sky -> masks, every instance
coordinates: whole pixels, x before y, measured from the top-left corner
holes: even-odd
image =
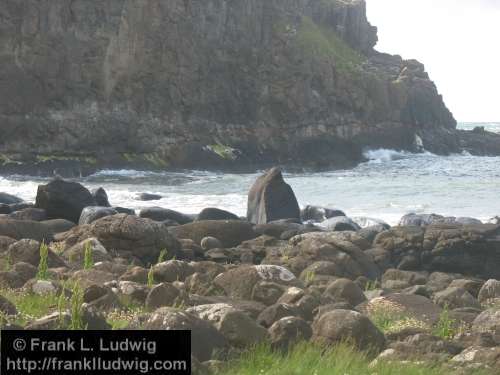
[[[414,58],[424,63],[431,78],[436,84],[446,104],[459,122],[500,122],[500,0],[366,0],[369,21],[378,28],[379,42],[375,48],[380,51],[400,55],[406,59]]]

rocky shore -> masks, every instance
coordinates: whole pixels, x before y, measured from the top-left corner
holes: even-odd
[[[482,368],[493,374],[500,368],[500,224],[498,217],[487,224],[472,218],[453,218],[436,215],[406,215],[395,228],[377,219],[351,219],[340,210],[308,206],[301,210],[291,188],[284,180],[279,169],[273,168],[257,179],[249,192],[247,218],[242,218],[218,208],[207,208],[195,216],[159,207],[136,212],[111,205],[103,188],[90,192],[80,184],[57,179],[39,186],[35,203],[24,202],[6,192],[0,194],[0,305],[2,329],[57,329],[71,327],[93,329],[191,329],[194,374],[217,373],[226,363],[257,343],[267,343],[276,350],[285,351],[301,341],[330,346],[347,341],[369,354],[372,362],[425,363],[444,365],[452,373],[467,374]]]

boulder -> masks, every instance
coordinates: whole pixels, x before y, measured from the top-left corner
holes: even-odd
[[[483,284],[483,285],[479,291],[478,295],[478,299],[480,303],[484,303],[489,301],[490,300],[499,299],[500,301],[500,281],[495,279],[491,279],[487,281]]]
[[[100,242],[97,238],[92,237],[84,240],[67,249],[63,251],[62,255],[69,263],[74,264],[78,264],[83,267],[86,248],[90,247],[92,254],[92,258],[95,263],[105,261],[111,261],[112,257],[105,248]]]
[[[281,319],[273,323],[273,324],[268,330],[271,346],[275,349],[286,350],[296,343],[309,340],[312,335],[312,328],[306,321],[298,317],[289,316]]]
[[[95,221],[99,219],[104,217],[119,214],[115,209],[108,207],[93,206],[89,206],[84,208],[80,216],[78,223],[80,225],[86,224],[90,224]]]
[[[277,321],[285,317],[292,316],[300,316],[298,309],[292,305],[284,303],[277,303],[269,306],[260,313],[256,321],[262,326],[268,328]]]
[[[340,216],[336,217],[330,218],[318,224],[322,228],[329,231],[357,231],[361,229],[359,225],[351,219],[345,216]]]
[[[159,200],[163,198],[161,195],[149,193],[142,193],[135,197],[137,198],[134,199],[141,201],[150,201]]]
[[[112,328],[107,321],[104,315],[97,307],[93,305],[89,305],[84,303],[81,307],[81,313],[82,325],[88,330],[92,330],[96,331],[103,330],[108,330]]]
[[[17,314],[17,310],[15,305],[6,298],[5,297],[0,295],[0,313],[4,314],[5,315],[15,315]]]
[[[222,248],[222,244],[217,238],[211,237],[205,237],[201,240],[200,244],[201,248],[206,251],[213,249],[220,248]]]
[[[328,286],[322,295],[321,299],[324,304],[335,302],[341,302],[343,301],[347,302],[352,306],[356,306],[367,300],[360,287],[355,283],[348,279],[342,278],[334,281],[330,284]]]
[[[346,216],[344,212],[340,210],[316,206],[308,205],[303,209],[301,211],[301,220],[303,221],[322,222],[327,219],[334,217],[341,216]]]
[[[300,223],[300,209],[294,193],[291,187],[284,181],[280,168],[272,168],[257,179],[251,188],[248,195],[247,217],[248,221],[257,224],[264,224],[275,220],[284,219],[295,219]]]
[[[21,220],[36,221],[38,222],[47,220],[47,215],[45,210],[36,208],[24,208],[24,209],[10,213],[8,217],[14,220]]]
[[[196,221],[210,220],[240,220],[240,218],[236,215],[228,211],[216,208],[204,208],[198,215],[196,219]]]
[[[170,220],[177,223],[182,225],[189,223],[193,221],[189,216],[173,210],[159,207],[148,207],[150,208],[145,208],[140,211],[139,216],[144,218],[148,218],[152,220],[161,222]]]
[[[481,307],[480,303],[466,290],[462,288],[454,287],[449,287],[444,290],[436,293],[435,292],[434,299],[435,303],[442,307],[446,307],[450,309],[453,309],[465,307],[470,307],[480,309]]]
[[[399,290],[407,288],[416,285],[425,285],[427,282],[428,276],[425,272],[421,272],[407,271],[396,269],[389,269],[382,275],[382,287],[388,289],[394,289]]]
[[[244,265],[229,270],[217,276],[214,281],[215,285],[223,289],[227,295],[233,298],[247,300],[251,299],[255,285],[261,281],[274,282],[281,285],[292,286],[301,285],[301,282],[287,269],[281,266],[269,265],[248,266]]]
[[[151,314],[145,323],[143,329],[150,330],[191,330],[191,353],[200,361],[210,360],[214,352],[226,349],[228,345],[226,340],[222,334],[209,322],[202,319],[191,313],[168,307],[162,307]]]
[[[92,192],[91,193],[95,201],[97,206],[106,207],[111,207],[111,204],[109,203],[108,196],[104,188],[100,187],[99,188],[92,190]]]
[[[385,347],[385,338],[382,332],[365,316],[357,312],[349,310],[335,310],[324,313],[313,322],[313,335],[312,339],[315,343],[332,345],[341,342],[350,342],[362,350],[367,350],[375,352],[379,352]]]
[[[180,291],[176,287],[169,283],[162,283],[153,287],[149,292],[146,298],[145,305],[148,310],[154,310],[160,307],[173,306],[177,300],[180,295]]]
[[[106,283],[112,281],[116,279],[115,275],[108,272],[96,270],[97,269],[89,269],[87,270],[80,270],[76,272],[72,275],[71,279],[79,283],[83,290],[84,289],[93,285],[102,286]]]
[[[55,219],[62,218],[77,223],[84,208],[88,206],[95,206],[96,204],[93,196],[85,187],[78,183],[65,181],[60,179],[55,179],[45,185],[39,185],[36,198],[35,207],[45,209],[49,219]]]
[[[0,204],[4,204],[8,205],[18,203],[22,203],[23,201],[22,199],[18,197],[4,192],[0,192]]]
[[[38,241],[26,239],[22,239],[9,246],[8,253],[10,258],[13,263],[22,262],[28,263],[36,267],[38,267],[40,260],[40,247],[41,245]],[[49,249],[48,252],[48,266],[51,268],[62,267],[66,266],[65,262],[59,256]]]
[[[83,297],[83,301],[89,306],[93,306],[102,311],[106,311],[113,310],[120,308],[121,304],[118,297],[111,289],[111,288],[100,285],[94,284],[87,287],[84,291]]]
[[[155,282],[167,282],[172,283],[178,281],[183,281],[189,276],[195,273],[194,267],[189,263],[183,261],[175,260],[171,260],[160,263],[153,265],[153,274]]]
[[[40,222],[35,221],[15,220],[8,218],[0,218],[0,236],[4,236],[19,240],[22,239],[32,239],[38,241],[50,242],[56,233],[65,232],[76,225],[72,222],[61,219],[44,221]]]
[[[400,219],[399,226],[426,226],[435,223],[441,222],[444,220],[444,216],[433,214],[419,214],[411,213],[404,216]]]
[[[226,304],[222,303],[218,304],[201,305],[188,309],[187,312],[197,315],[201,319],[208,321],[213,324],[216,328],[225,338],[230,344],[238,348],[245,348],[259,343],[266,339],[267,335],[267,331],[259,325],[244,312]]]
[[[487,333],[492,334],[493,338],[497,345],[500,345],[500,309],[496,308],[491,308],[484,311],[475,318],[472,324],[472,332]]]
[[[142,284],[146,284],[148,279],[148,275],[149,271],[146,269],[142,267],[138,266],[133,266],[120,276],[119,280],[122,281],[129,281]]]
[[[97,238],[102,245],[107,249],[112,249],[118,253],[126,257],[136,257],[145,263],[150,262],[155,262],[158,258],[162,250],[166,249],[170,258],[179,255],[180,248],[180,244],[169,232],[167,227],[162,224],[146,219],[135,216],[123,214],[118,214],[99,219],[90,224],[77,227],[65,234],[62,239],[70,246],[76,243],[92,237]]]
[[[180,239],[192,239],[195,243],[200,244],[202,239],[206,237],[216,237],[222,244],[226,248],[237,246],[243,242],[257,237],[256,233],[254,232],[251,224],[247,222],[238,220],[221,220],[211,220],[207,221],[199,221],[169,228],[170,232],[176,237]]]

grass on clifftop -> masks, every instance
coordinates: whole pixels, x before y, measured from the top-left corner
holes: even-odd
[[[315,56],[333,58],[338,68],[344,71],[352,71],[355,67],[360,65],[364,59],[362,55],[351,47],[337,35],[335,31],[323,26],[316,24],[311,18],[304,16],[300,26],[297,31],[297,40],[299,47],[307,53]]]
[[[456,374],[456,370],[417,363],[384,362],[380,361],[372,365],[372,360],[361,352],[355,350],[347,345],[339,345],[325,349],[306,343],[298,345],[288,354],[273,352],[268,346],[262,346],[244,354],[242,358],[232,363],[226,370],[217,372],[217,375],[347,375],[449,375]],[[470,372],[475,375],[486,375],[488,372]]]

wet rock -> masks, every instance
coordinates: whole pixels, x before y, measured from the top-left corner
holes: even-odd
[[[284,180],[280,168],[272,168],[264,174],[257,178],[250,190],[248,196],[247,219],[251,222],[257,224],[264,224],[275,220],[284,219],[295,219],[300,222],[300,210],[294,193],[290,186]]]
[[[223,335],[210,323],[197,317],[196,315],[168,307],[163,307],[153,312],[144,325],[144,329],[161,330],[191,330],[191,345],[192,353],[198,360],[202,361],[209,360],[216,351],[224,350],[227,346],[227,342]]]
[[[216,208],[204,208],[198,215],[196,219],[196,221],[212,220],[240,220],[240,218],[236,215],[228,211]]]
[[[47,220],[48,218],[45,210],[36,208],[24,208],[24,209],[10,213],[9,218],[16,220],[38,221],[38,222]]]
[[[163,198],[161,195],[149,193],[142,193],[135,197],[137,198],[134,199],[141,201],[150,201],[159,200]]]
[[[109,203],[108,196],[104,188],[100,187],[99,188],[92,190],[92,192],[91,193],[95,201],[97,206],[106,207],[111,207],[111,204]]]
[[[193,221],[190,217],[177,211],[169,209],[158,207],[151,207],[149,208],[145,208],[140,211],[139,216],[143,218],[147,218],[155,221],[162,222],[169,220],[177,223],[181,225],[189,223]]]
[[[86,224],[90,224],[95,221],[99,219],[104,217],[119,214],[115,209],[109,207],[91,206],[89,207],[85,207],[82,212],[79,219],[78,224],[81,225]]]
[[[301,210],[301,217],[302,221],[322,222],[330,218],[340,216],[346,216],[344,212],[340,210],[316,206],[307,205],[304,209]]]
[[[360,349],[379,352],[385,347],[385,339],[383,333],[379,331],[367,317],[357,312],[348,310],[334,310],[322,314],[313,324],[313,335],[312,340],[318,343],[331,345],[339,342],[350,341]]]
[[[256,233],[254,232],[251,224],[244,221],[235,220],[231,221],[199,221],[175,227],[170,227],[170,232],[179,239],[192,239],[195,243],[200,244],[202,239],[206,237],[213,237],[218,239],[222,244],[226,248],[237,246],[243,242],[257,237]]]
[[[77,223],[84,208],[88,206],[95,206],[96,203],[91,193],[84,187],[80,184],[75,182],[70,182],[59,179],[54,179],[46,185],[39,185],[36,198],[36,207],[45,210],[49,219],[55,219],[62,218]]]
[[[351,219],[345,216],[337,216],[339,217],[334,217],[326,220],[318,224],[318,225],[326,230],[331,231],[357,231],[361,229],[361,227]]]

